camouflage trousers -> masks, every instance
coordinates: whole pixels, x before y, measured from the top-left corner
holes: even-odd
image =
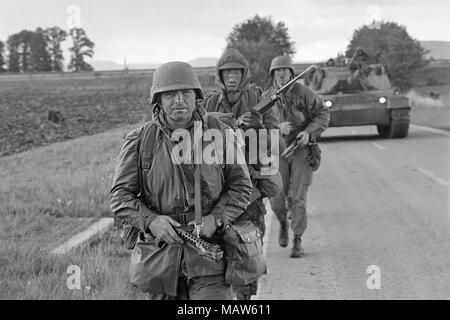
[[[291,226],[294,234],[302,236],[307,226],[307,217],[306,202],[308,189],[312,182],[313,174],[307,162],[308,152],[306,148],[299,148],[287,159],[280,157],[279,164],[279,170],[282,177],[283,184],[283,188],[281,192],[270,200],[271,207],[280,222],[285,222],[288,218],[287,214],[290,210]]]

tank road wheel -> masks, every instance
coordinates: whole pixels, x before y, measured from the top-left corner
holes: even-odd
[[[407,136],[408,134],[409,126],[410,122],[409,118],[409,114],[408,112],[408,117],[405,119],[391,118],[390,124],[388,125],[377,125],[377,129],[379,134],[382,138],[403,138]]]

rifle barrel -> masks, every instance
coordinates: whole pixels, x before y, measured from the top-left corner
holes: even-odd
[[[311,71],[316,69],[317,68],[314,64],[310,66],[302,72],[296,76],[284,85],[278,89],[275,93],[277,95],[282,92],[287,88],[291,86],[293,83],[302,78]]]

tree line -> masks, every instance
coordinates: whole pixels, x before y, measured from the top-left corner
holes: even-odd
[[[350,59],[359,47],[363,48],[369,55],[378,57],[380,63],[386,66],[393,85],[405,89],[411,86],[410,79],[412,72],[427,65],[428,61],[425,57],[427,51],[414,39],[408,34],[405,27],[393,22],[383,21],[375,22],[371,25],[365,25],[355,30],[353,36],[344,53],[339,53],[337,57],[329,57],[339,60]],[[251,81],[263,87],[267,84],[269,77],[268,72],[272,58],[279,55],[293,56],[296,51],[295,43],[291,41],[286,24],[281,21],[276,23],[269,17],[261,17],[257,15],[235,26],[226,38],[227,46],[240,50],[249,60],[252,77]]]
[[[93,49],[95,45],[88,37],[82,28],[74,28],[66,31],[57,26],[44,29],[38,28],[34,31],[26,30],[10,35],[5,43],[0,40],[0,72],[9,72],[13,73],[26,72],[59,72],[64,70],[64,57],[61,46],[64,41],[69,40],[72,45],[69,49],[70,53],[70,61],[68,67],[68,71],[86,71],[93,70],[93,67],[85,61],[86,57],[92,58],[94,54]]]

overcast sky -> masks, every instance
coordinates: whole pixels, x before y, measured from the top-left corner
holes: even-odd
[[[271,16],[274,22],[282,21],[286,23],[291,38],[296,44],[297,53],[294,57],[294,61],[326,59],[340,51],[344,51],[355,29],[365,24],[373,18],[396,22],[405,26],[412,37],[418,40],[450,40],[450,2],[445,0],[390,0],[365,0],[361,1],[343,0],[202,0],[53,0],[0,0],[0,40],[5,41],[9,35],[25,29],[33,30],[38,27],[44,28],[56,25],[66,29],[70,25],[78,23],[76,8],[80,11],[80,22],[90,39],[96,43],[94,60],[110,60],[121,64],[126,56],[128,63],[166,62],[172,60],[186,61],[199,57],[219,57],[226,44],[225,39],[234,26],[257,14],[261,16]]]

